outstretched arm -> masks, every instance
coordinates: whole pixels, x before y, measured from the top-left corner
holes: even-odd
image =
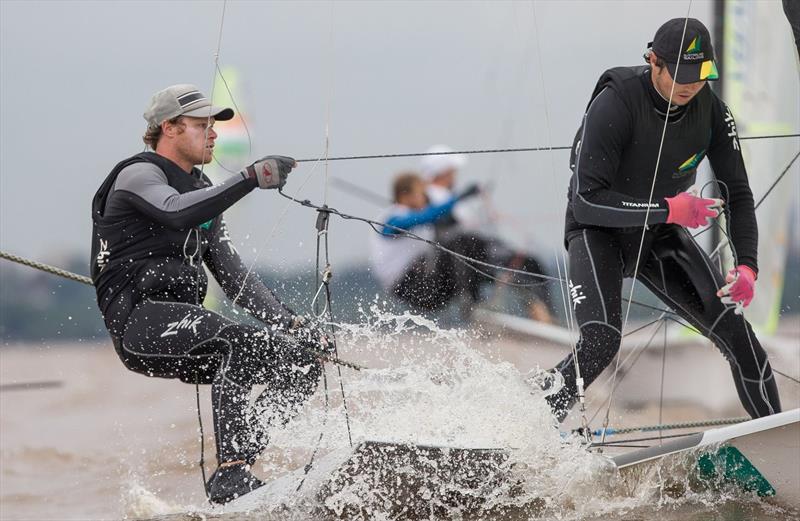
[[[200,225],[220,215],[228,208],[258,186],[257,180],[242,173],[237,173],[217,185],[184,193],[180,193],[168,184],[167,177],[161,169],[151,163],[141,162],[128,166],[121,171],[116,180],[110,205],[130,205],[150,219],[171,229],[180,230]]]
[[[232,243],[223,219],[204,256],[204,260],[215,278],[219,283],[227,297],[262,322],[270,326],[275,325],[288,330],[291,326],[296,314],[279,300],[267,286],[262,283],[256,273],[249,272]]]
[[[410,230],[414,227],[435,222],[445,216],[449,215],[458,199],[453,197],[440,205],[432,205],[420,210],[413,210],[401,216],[395,216],[390,218],[381,232],[385,235],[393,235],[401,233],[397,228],[404,230]]]

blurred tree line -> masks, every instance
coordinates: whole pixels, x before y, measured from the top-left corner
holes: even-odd
[[[105,342],[108,338],[97,304],[93,287],[6,261],[0,259],[0,336],[3,344],[22,341],[63,340],[94,342]],[[334,318],[338,321],[355,322],[360,320],[358,309],[359,303],[369,303],[382,291],[366,267],[353,267],[335,271],[331,284]],[[313,269],[287,273],[266,272],[262,270],[259,275],[278,297],[298,313],[309,314],[311,301],[316,291]],[[226,316],[236,315],[220,290],[216,290],[205,304]],[[87,262],[81,258],[73,258],[58,266],[82,275],[87,272]],[[235,318],[242,321],[244,314],[238,313]]]
[[[0,259],[0,337],[2,343],[51,341],[59,339],[84,342],[106,342],[108,338],[96,302],[94,288],[86,285],[5,261]],[[331,286],[334,320],[353,323],[363,321],[359,308],[367,309],[377,298],[386,310],[400,310],[400,305],[385,294],[366,266],[354,266],[335,271]],[[260,270],[259,275],[278,297],[298,313],[311,314],[311,301],[317,289],[312,267],[291,272],[286,271]],[[782,297],[781,314],[800,314],[800,254],[792,248],[787,260],[784,291]],[[223,315],[257,323],[242,313],[236,313],[220,291],[212,291],[205,304]],[[88,269],[84,258],[73,258],[59,265],[70,271],[83,274]],[[639,299],[656,304],[655,299],[648,295],[639,295]],[[554,286],[550,291],[556,295],[558,290]],[[641,310],[632,311],[636,316]]]

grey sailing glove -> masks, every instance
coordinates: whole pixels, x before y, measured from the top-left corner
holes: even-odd
[[[252,164],[248,166],[242,171],[243,175],[256,179],[260,188],[265,189],[272,189],[281,188],[285,185],[288,175],[296,165],[296,161],[292,157],[273,155],[261,158]]]

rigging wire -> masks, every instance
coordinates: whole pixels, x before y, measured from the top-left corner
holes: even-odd
[[[209,486],[206,480],[205,463],[204,452],[205,454],[205,443],[200,400],[199,383],[199,377],[196,371],[195,373],[196,409],[199,427],[200,439],[200,454],[198,465],[201,471],[201,478],[203,482],[203,488],[207,501],[211,502]],[[218,63],[221,46],[227,2],[227,0],[223,0],[222,13],[221,13],[216,51],[214,55],[214,75],[212,81],[212,85],[209,102],[213,107],[214,91],[216,83],[215,76],[218,69]],[[209,134],[212,130],[211,122],[212,118],[210,110],[204,130],[203,157],[201,162],[200,173],[202,178],[204,173],[205,159],[205,155],[208,150],[207,146]],[[203,304],[199,300],[200,276],[202,268],[202,259],[196,267],[195,271],[196,275],[195,288],[195,304],[199,305]],[[199,226],[194,229],[196,236],[196,250],[192,257],[199,252],[201,245]],[[186,243],[184,243],[184,256],[186,256]],[[187,242],[189,237],[187,234]]]
[[[476,265],[525,276],[543,279],[542,281],[529,285],[515,284],[519,286],[532,286],[543,283],[547,280],[560,281],[557,277],[543,274],[533,273],[522,270],[497,265],[464,255],[447,248],[436,242],[419,236],[407,230],[378,221],[344,213],[332,207],[315,205],[309,199],[301,200],[284,193],[282,189],[278,189],[280,195],[300,205],[320,211],[324,211],[337,216],[345,220],[353,220],[363,222],[369,225],[375,232],[384,235],[383,230],[391,230],[397,235],[426,243],[441,251],[450,254],[455,258],[470,265]],[[472,269],[477,269],[473,266]]]
[[[213,106],[214,95],[216,86],[216,75],[219,68],[218,64],[221,47],[224,26],[226,9],[227,5],[227,0],[223,0],[222,10],[220,18],[216,50],[214,54],[214,70],[212,76],[212,83],[209,101]],[[212,129],[211,125],[211,121],[213,117],[209,111],[206,124],[204,135],[203,160],[200,167],[201,177],[204,172],[205,161],[206,157],[205,156],[207,149],[205,145],[208,141],[209,134]]]
[[[669,121],[670,111],[676,83],[675,78],[679,71],[680,59],[676,65],[674,74],[671,74],[672,78],[671,86],[669,96],[667,100],[667,108],[664,118],[664,123],[661,136],[646,209],[640,241],[633,273],[632,282],[629,294],[629,301],[632,299],[644,244],[644,240],[648,229],[648,221],[650,213],[656,181],[661,159]],[[684,26],[678,50],[678,56],[684,47],[686,33],[693,0],[689,0],[687,11],[684,22]],[[612,382],[612,386],[608,401],[608,405],[603,422],[605,428],[608,424],[610,410],[612,405],[615,386]],[[624,331],[628,321],[631,306],[629,302],[627,306],[620,331]],[[619,350],[615,356],[614,382],[616,377],[619,367]],[[602,435],[601,442],[605,442],[605,435]]]
[[[559,279],[564,280],[559,283],[570,339],[571,353],[574,363],[578,399],[582,425],[587,436],[586,441],[590,441],[588,423],[586,416],[586,409],[584,380],[581,373],[579,361],[577,344],[580,337],[580,332],[574,312],[574,306],[572,302],[568,266],[567,253],[564,248],[559,248],[554,254]],[[552,143],[552,134],[548,108],[547,91],[544,76],[544,69],[539,38],[538,20],[536,14],[536,3],[532,1],[531,6],[533,15],[534,29],[541,84],[543,95],[545,119],[547,134],[548,153],[550,160],[551,177],[554,193],[557,186],[556,169]],[[561,259],[559,264],[559,251]]]
[[[535,276],[559,282],[564,280],[554,277],[531,273],[488,263],[449,251],[437,244],[417,236],[400,228],[396,228],[380,222],[348,215],[333,209],[329,210],[344,219],[361,220],[370,225],[376,232],[383,233],[374,226],[387,227],[409,238],[426,242],[455,256],[468,263],[480,264],[493,269],[530,276]],[[0,257],[7,260],[64,278],[88,285],[93,285],[91,278],[87,276],[81,275],[56,267],[6,252],[0,251]],[[769,192],[762,195],[756,205],[756,209],[765,200],[768,194],[787,173],[792,165],[800,156],[800,151],[770,186]],[[666,312],[676,316],[672,311],[631,299],[623,298],[625,302],[663,313]],[[300,200],[281,192],[281,195],[301,205],[317,209],[322,207],[313,205],[307,200]],[[282,221],[291,203],[287,203],[268,238],[272,236]],[[303,181],[294,196],[297,196],[312,177],[317,165],[315,165]],[[778,373],[789,379],[800,382],[789,375]],[[685,327],[692,328],[683,322],[678,322]],[[258,257],[250,267],[251,272]],[[318,164],[322,159],[321,155]],[[337,178],[332,178],[338,182]]]
[[[459,150],[447,152],[421,152],[399,153],[385,153],[377,154],[328,157],[326,161],[338,161],[361,160],[417,157],[421,157],[435,155],[469,155],[503,153],[540,152],[546,152],[568,150],[572,149],[572,145],[564,145],[560,146],[546,146],[490,149],[473,149]],[[791,133],[789,134],[781,134],[739,137],[739,140],[775,139],[800,137],[800,133]],[[297,159],[298,163],[317,161],[319,158]]]
[[[618,377],[618,373],[621,373],[619,359],[613,373],[606,382],[611,381],[610,389],[607,396],[604,400],[602,404],[589,419],[589,423],[593,422],[599,412],[605,408],[606,412],[603,423],[603,430],[607,428],[608,422],[608,411],[610,408],[615,390],[617,389],[627,372],[623,373],[622,377]],[[626,360],[635,353],[642,353],[651,343],[661,328],[666,326],[666,321],[661,320],[662,316],[658,319],[651,322],[646,326],[657,325],[649,338],[631,351]],[[617,359],[621,356],[619,352],[617,352]],[[639,359],[637,355],[634,363]],[[601,442],[605,441],[603,435]],[[628,369],[634,366],[632,363]]]

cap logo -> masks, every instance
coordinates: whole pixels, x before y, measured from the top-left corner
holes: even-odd
[[[206,99],[203,94],[198,91],[192,91],[181,95],[176,98],[182,109],[184,109],[198,102],[202,101]]]
[[[701,65],[700,74],[700,80],[715,80],[719,78],[718,70],[713,60],[704,61]]]
[[[698,37],[695,37],[687,48],[685,52],[688,53],[695,53],[700,52],[701,46],[701,36],[696,36]]]
[[[686,49],[683,55],[683,60],[690,61],[700,60],[704,59],[704,54],[701,49],[701,36],[696,36],[689,45]]]

